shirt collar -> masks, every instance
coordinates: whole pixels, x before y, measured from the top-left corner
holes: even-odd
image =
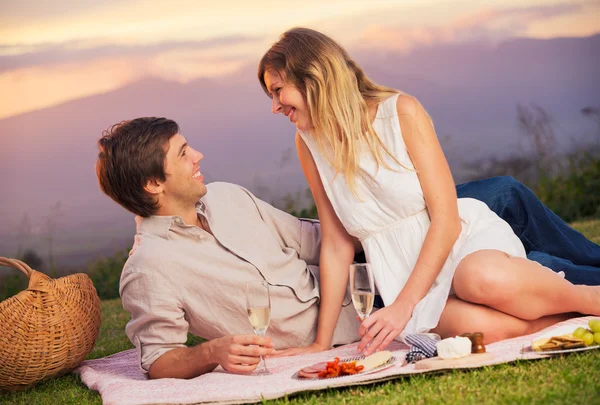
[[[206,204],[201,200],[200,200],[196,203],[195,207],[197,212],[205,216],[206,216]]]
[[[184,225],[183,219],[179,216],[158,216],[145,217],[137,216],[135,218],[138,234],[145,233],[155,235],[167,239],[169,231],[172,227]],[[200,200],[195,207],[197,213],[206,216],[206,204]]]

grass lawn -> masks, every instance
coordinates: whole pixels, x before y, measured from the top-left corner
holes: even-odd
[[[388,382],[301,394],[267,403],[276,404],[345,404],[349,403],[386,404],[408,403],[413,404],[480,404],[487,403],[510,404],[516,403],[529,404],[600,404],[600,350],[587,351],[566,356],[534,361],[524,361],[465,371],[453,371],[436,374],[417,375]],[[46,405],[67,404],[101,404],[101,398],[97,392],[88,390],[74,373],[62,377],[50,379],[26,391],[18,393],[0,394],[0,404],[42,404]],[[88,357],[90,359],[99,358],[133,347],[125,335],[124,328],[130,316],[122,309],[120,300],[102,301],[103,320],[100,335],[95,347]],[[595,242],[600,244],[600,220],[576,222],[575,227]],[[194,344],[199,340],[191,338],[189,343]]]

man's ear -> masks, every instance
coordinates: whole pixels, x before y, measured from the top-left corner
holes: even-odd
[[[152,195],[157,195],[162,193],[164,188],[162,182],[159,181],[154,179],[150,179],[152,180],[148,180],[148,181],[144,187],[144,190]]]

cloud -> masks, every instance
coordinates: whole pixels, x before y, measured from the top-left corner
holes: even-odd
[[[198,15],[169,6],[167,10],[155,9],[149,16],[168,11],[166,18],[148,19],[149,26],[142,26],[146,19],[137,17],[137,25],[121,24],[130,14],[119,15],[113,22],[114,9],[94,9],[87,20],[83,17],[67,21],[78,26],[95,25],[86,39],[72,40],[66,43],[52,42],[54,37],[39,34],[51,29],[62,29],[72,39],[73,26],[51,21],[50,28],[27,28],[37,36],[11,36],[19,39],[20,43],[0,45],[0,87],[6,96],[0,102],[0,118],[115,89],[143,78],[154,77],[181,82],[186,82],[202,77],[219,77],[233,73],[248,64],[256,64],[258,58],[278,36],[268,30],[291,23],[315,21],[314,10],[306,10],[297,15],[267,13],[268,19],[254,2],[227,19],[228,23],[221,30],[223,10],[207,9]],[[465,14],[463,9],[452,8],[436,25],[430,15],[435,2],[424,4],[416,1],[393,5],[383,0],[373,0],[368,7],[358,0],[343,2],[348,6],[340,10],[341,0],[337,0],[320,11],[316,29],[324,29],[350,49],[357,50],[409,51],[424,45],[443,45],[474,41],[494,42],[525,33],[552,32],[541,22],[566,16],[580,25],[580,16],[590,19],[589,4],[557,4],[553,6],[489,8]],[[111,37],[97,37],[98,27],[104,28],[107,21],[121,30],[110,29]],[[141,0],[131,0],[125,8],[133,13],[140,10],[129,6]],[[43,37],[47,43],[26,42],[32,38],[37,41]],[[78,17],[82,9],[72,10]],[[530,28],[537,21],[536,32]],[[418,3],[418,10],[409,9]],[[66,0],[58,0],[64,7]]]
[[[10,97],[0,97],[0,118],[6,117],[29,111],[54,105],[70,100],[98,93],[108,92],[135,80],[145,73],[138,70],[143,65],[132,58],[107,58],[100,61],[81,63],[74,62],[47,66],[39,66],[17,69],[6,72],[0,74],[0,87],[5,95],[9,93]]]
[[[45,66],[58,65],[66,63],[91,61],[106,58],[135,57],[151,57],[162,53],[187,50],[199,51],[203,50],[210,51],[216,54],[222,54],[224,49],[240,52],[242,46],[261,44],[265,41],[260,37],[244,36],[238,35],[234,36],[219,37],[196,41],[174,41],[143,45],[105,45],[95,46],[92,41],[73,41],[63,44],[41,44],[33,46],[0,46],[0,72],[14,69],[44,65]]]
[[[111,91],[133,82],[152,77],[185,83],[200,78],[219,77],[234,73],[248,63],[258,52],[257,47],[264,48],[263,42],[259,38],[247,37],[225,37],[202,41],[165,43],[145,46],[107,46],[77,50],[73,43],[68,46],[59,46],[51,45],[25,55],[0,57],[0,87],[4,93],[11,96],[0,99],[0,118],[54,105],[71,100],[95,94]]]
[[[533,23],[562,16],[580,14],[584,11],[585,4],[564,3],[546,6],[517,7],[501,9],[482,9],[476,12],[457,18],[448,24],[433,26],[422,25],[416,26],[409,26],[373,25],[365,29],[355,47],[365,49],[380,48],[408,52],[417,47],[467,42],[474,41],[495,43],[508,38],[525,34]]]

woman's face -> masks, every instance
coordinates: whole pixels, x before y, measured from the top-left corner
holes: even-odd
[[[264,80],[267,88],[272,99],[272,112],[276,114],[280,113],[288,117],[290,121],[294,123],[299,130],[306,131],[310,128],[311,124],[307,103],[301,92],[292,84],[284,80],[278,71],[271,70],[267,70],[264,76]]]

